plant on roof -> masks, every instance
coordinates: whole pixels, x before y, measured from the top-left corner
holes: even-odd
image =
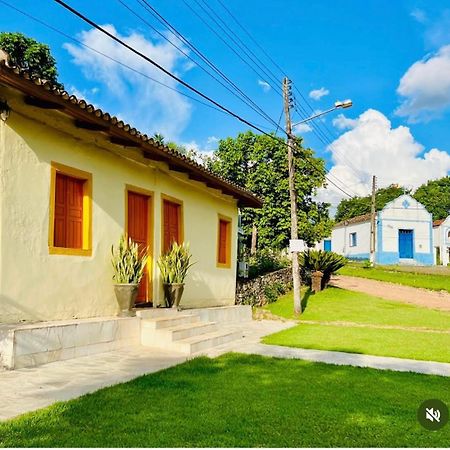
[[[58,88],[63,89],[63,85],[58,80],[58,74],[56,66],[56,60],[52,55],[49,46],[39,42],[32,38],[28,37],[21,33],[0,32],[0,49],[4,50],[10,57],[10,64],[17,66],[30,72],[31,75],[47,80]]]

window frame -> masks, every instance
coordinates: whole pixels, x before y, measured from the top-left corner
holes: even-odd
[[[164,202],[166,201],[170,202],[179,206],[178,228],[179,240],[180,240],[179,244],[182,244],[184,241],[184,205],[182,200],[176,198],[166,194],[161,193],[161,201],[160,199],[161,206],[161,216],[160,220],[161,224],[161,232],[160,253],[164,255]]]
[[[58,255],[87,256],[92,256],[92,174],[88,172],[58,163],[51,160],[50,189],[49,218],[49,227],[48,244],[49,254]],[[78,179],[83,181],[83,215],[82,248],[58,247],[54,245],[55,210],[56,188],[56,177],[57,173],[73,178]]]
[[[357,232],[352,232],[350,233],[349,234],[349,247],[357,247]],[[354,235],[354,240],[353,238]]]
[[[232,232],[232,218],[218,213],[217,228],[216,263],[216,268],[223,268],[227,269],[231,268],[231,252],[232,244],[231,240]],[[226,234],[227,232],[226,255],[226,261],[227,262],[223,263],[219,261],[220,249],[220,244],[221,222],[227,222],[227,229]]]

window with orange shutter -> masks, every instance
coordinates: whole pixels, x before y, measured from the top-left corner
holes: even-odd
[[[223,218],[219,218],[218,231],[218,242],[217,263],[219,267],[230,267],[231,261],[231,220]]]
[[[83,186],[85,181],[59,173],[57,173],[55,183],[55,200],[54,223],[54,246],[58,247],[80,249],[83,247],[83,194],[84,190]]]

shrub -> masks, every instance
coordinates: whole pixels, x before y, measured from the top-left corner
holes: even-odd
[[[322,284],[322,288],[326,287],[330,281],[331,275],[335,273],[347,263],[347,259],[337,253],[319,250],[311,250],[309,249],[299,254],[299,261],[302,278],[309,285],[311,285],[311,273],[315,271],[319,271],[323,273]]]
[[[249,257],[249,279],[255,278],[261,275],[275,271],[286,267],[290,265],[289,259],[280,252],[274,251],[271,249],[261,249],[256,252],[256,254]]]
[[[266,303],[272,303],[276,301],[280,295],[282,295],[287,292],[287,288],[282,284],[284,283],[277,282],[272,283],[274,284],[268,285],[264,288],[264,296]]]

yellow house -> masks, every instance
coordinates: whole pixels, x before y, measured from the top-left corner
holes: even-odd
[[[134,239],[149,245],[151,256],[146,277],[139,293],[138,306],[159,305],[164,297],[155,261],[172,239],[189,242],[195,264],[188,275],[182,305],[186,307],[233,305],[235,300],[238,207],[261,207],[261,201],[250,192],[213,174],[195,162],[157,143],[134,128],[68,93],[54,88],[43,80],[30,78],[26,72],[9,67],[3,62],[0,69],[0,323],[78,319],[115,315],[118,309],[114,295],[110,259],[111,245],[116,243],[124,230]]]

